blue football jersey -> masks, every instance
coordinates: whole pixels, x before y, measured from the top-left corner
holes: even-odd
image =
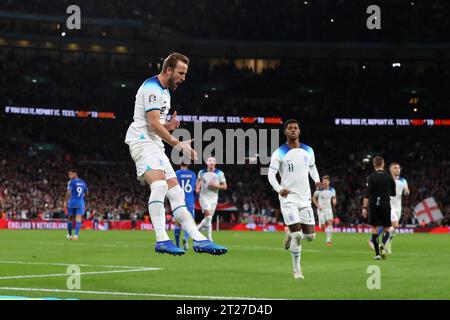
[[[77,178],[69,181],[68,185],[67,190],[70,190],[71,194],[68,204],[69,209],[70,208],[84,208],[84,197],[88,190],[86,183],[81,179]]]
[[[175,172],[179,183],[185,194],[186,205],[189,207],[194,207],[195,205],[195,187],[197,178],[196,173],[190,170],[179,170]]]

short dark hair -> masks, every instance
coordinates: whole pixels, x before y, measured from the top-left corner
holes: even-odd
[[[397,162],[392,162],[390,165],[390,167],[397,165],[401,167],[401,165]]]
[[[373,158],[373,165],[376,167],[381,167],[383,165],[384,161],[383,157],[379,156],[377,156]]]
[[[180,166],[187,167],[189,166],[188,163],[184,162],[183,160],[180,164]]]
[[[177,67],[178,61],[181,61],[187,65],[189,65],[189,58],[181,53],[175,52],[173,53],[172,53],[165,59],[163,64],[162,71],[164,72],[169,68],[174,69]]]
[[[293,123],[298,125],[300,127],[298,120],[294,119],[290,119],[286,121],[283,126],[283,131],[285,131],[288,125]]]
[[[76,169],[72,168],[71,168],[67,171],[69,172],[78,173]]]
[[[326,180],[325,179],[329,181],[330,181],[330,176],[328,175],[326,175],[322,177],[322,180]]]

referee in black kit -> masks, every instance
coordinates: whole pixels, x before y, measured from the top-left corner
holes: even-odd
[[[390,237],[389,231],[391,226],[391,221],[390,214],[391,210],[390,205],[390,196],[396,196],[396,184],[391,174],[384,171],[384,159],[377,155],[373,160],[373,164],[375,172],[368,176],[363,203],[362,214],[364,218],[369,217],[369,223],[372,227],[372,240],[375,250],[375,260],[385,259],[386,255],[384,248]],[[382,244],[379,246],[378,237],[378,232],[379,226],[383,227]]]

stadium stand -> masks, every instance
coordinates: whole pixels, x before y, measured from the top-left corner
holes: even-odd
[[[395,51],[383,53],[383,58],[351,59],[287,59],[282,55],[267,59],[258,68],[256,58],[238,58],[233,53],[221,58],[207,52],[193,57],[186,83],[174,93],[172,109],[182,114],[273,117],[282,114],[284,119],[295,118],[300,120],[305,142],[315,149],[320,174],[329,174],[338,195],[337,215],[340,223],[355,224],[364,223],[359,214],[365,177],[369,171],[361,162],[367,154],[382,151],[387,161],[399,161],[404,168],[403,174],[409,182],[412,196],[406,200],[403,224],[415,224],[412,207],[427,196],[434,196],[445,216],[442,224],[450,225],[449,185],[450,181],[446,128],[373,128],[335,127],[333,121],[335,117],[409,118],[448,117],[450,63],[444,59],[413,59],[397,62]],[[131,121],[136,90],[145,79],[159,71],[163,57],[156,52],[116,54],[83,50],[54,50],[28,45],[4,45],[0,38],[0,106],[30,106],[54,108],[64,107],[113,112],[118,116],[115,120],[37,118],[0,113],[1,135],[0,203],[3,214],[10,218],[63,218],[62,205],[68,167],[77,167],[91,190],[88,203],[90,213],[99,212],[107,219],[128,219],[133,212],[145,216],[148,190],[137,182],[127,148],[123,141],[127,126]],[[447,1],[390,1],[385,16],[386,26],[381,32],[368,34],[354,13],[365,8],[369,2],[363,1],[356,6],[345,0],[338,4],[325,0],[268,2],[261,6],[258,0],[210,1],[88,1],[79,1],[84,17],[127,20],[170,27],[176,32],[195,39],[207,39],[213,47],[215,39],[238,41],[276,41],[277,45],[320,40],[326,45],[336,41],[374,43],[382,39],[398,45],[398,40],[413,42],[449,41],[450,14]],[[265,176],[260,175],[260,165],[223,166],[230,189],[221,195],[222,200],[234,203],[240,213],[224,216],[225,220],[248,222],[281,221],[276,194],[272,192]],[[55,34],[55,30],[43,27],[45,22],[27,21],[22,13],[62,16],[70,2],[65,0],[50,4],[37,0],[22,2],[7,0],[0,3],[0,13],[7,17],[0,21],[0,29],[12,37],[18,34],[34,41],[36,36]],[[117,37],[127,37],[127,31],[118,35],[105,29],[87,27],[79,36],[99,36],[112,41]],[[319,12],[338,12],[349,17],[346,21],[330,21],[331,17]],[[254,23],[268,12],[272,13],[269,24]],[[146,40],[139,32],[132,33],[131,40]],[[319,24],[310,20],[312,16],[322,18]],[[403,27],[391,33],[394,23]],[[377,144],[370,143],[372,135],[377,137]],[[417,24],[417,18],[423,16],[427,18]],[[223,123],[220,129],[233,127]],[[431,49],[437,55],[445,54]]]
[[[368,33],[365,25],[361,24],[360,13],[365,14],[367,6],[374,4],[367,0],[355,2],[348,0],[336,2],[323,0],[305,1],[289,0],[275,1],[248,0],[220,1],[194,0],[169,0],[162,3],[142,0],[122,1],[99,1],[95,3],[87,0],[80,0],[76,2],[83,10],[85,17],[96,18],[135,20],[147,22],[154,22],[171,27],[177,31],[199,38],[228,40],[277,41],[363,41],[367,42],[379,40],[386,41],[410,41],[427,42],[449,40],[448,31],[450,27],[449,4],[446,0],[422,1],[399,0],[385,1],[379,4],[385,9],[383,16],[384,26],[378,33]],[[62,15],[73,2],[66,0],[51,4],[43,0],[35,0],[23,2],[7,0],[0,3],[0,11],[9,11],[50,15]],[[262,19],[269,19],[271,23],[259,23]],[[345,19],[339,19],[335,16],[346,17]]]

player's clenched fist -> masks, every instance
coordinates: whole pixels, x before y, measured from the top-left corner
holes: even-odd
[[[279,193],[283,198],[286,198],[287,196],[290,192],[290,190],[286,189],[281,189]]]
[[[167,122],[165,126],[167,130],[172,131],[173,131],[178,128],[179,128],[180,124],[180,122],[177,118],[177,111],[175,111],[172,116],[172,118],[171,120]]]

